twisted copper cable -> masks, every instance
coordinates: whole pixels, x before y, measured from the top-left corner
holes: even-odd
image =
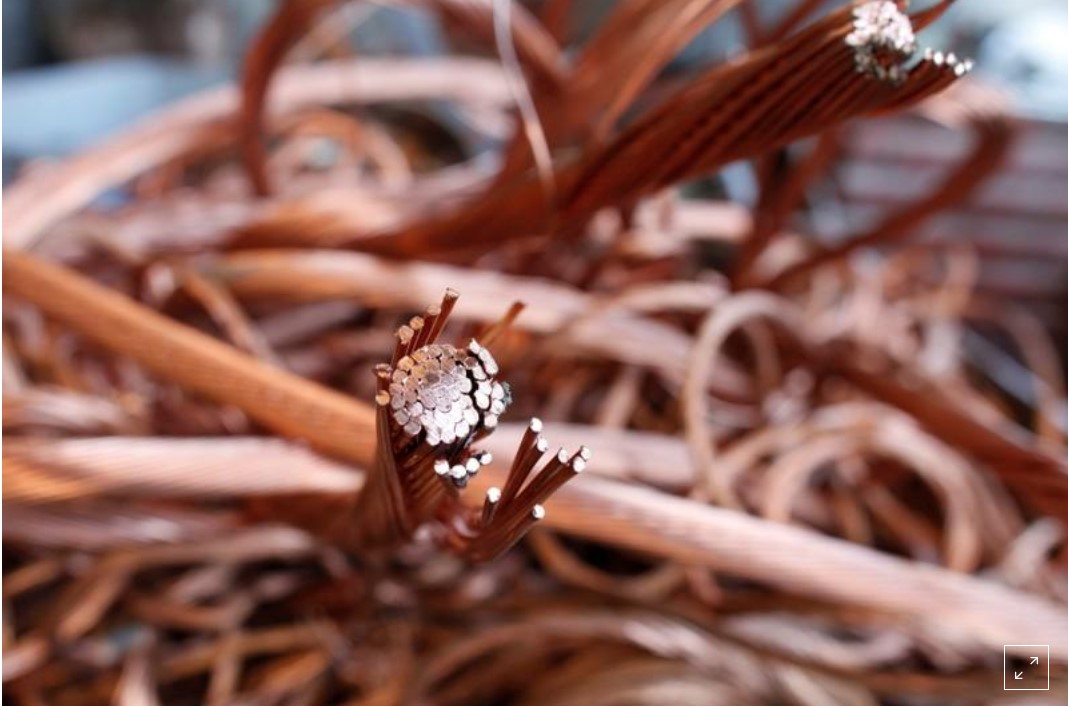
[[[590,452],[585,448],[562,465],[551,463],[528,484],[527,477],[541,454],[540,421],[534,419],[521,441],[504,492],[491,488],[480,511],[467,512],[459,505],[459,493],[493,458],[488,452],[475,450],[472,446],[492,433],[511,398],[506,385],[496,379],[500,369],[489,349],[472,339],[464,349],[437,342],[458,296],[454,290],[447,290],[441,304],[428,310],[427,317],[415,317],[399,328],[391,364],[377,366],[377,462],[355,508],[353,540],[358,550],[383,551],[410,540],[420,526],[440,522],[447,530],[444,545],[478,562],[500,556],[546,514],[540,504],[588,462]],[[491,330],[504,331],[519,311],[513,306]]]

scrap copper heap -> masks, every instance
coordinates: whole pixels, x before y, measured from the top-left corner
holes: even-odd
[[[1068,584],[1068,467],[1065,378],[1054,327],[1063,317],[1048,230],[1063,204],[1020,185],[1064,182],[1050,167],[1067,143],[1061,126],[1012,116],[999,91],[959,79],[971,64],[923,47],[920,34],[952,3],[867,0],[746,3],[630,0],[611,3],[446,1],[408,5],[439,13],[443,56],[365,56],[348,45],[367,14],[339,1],[284,0],[250,49],[238,89],[211,88],[71,159],[26,171],[4,190],[4,695],[21,705],[261,704],[418,706],[676,704],[955,704],[991,702],[1007,660],[1026,668],[1030,643],[1053,643],[1041,654],[1054,694],[1068,692]],[[746,44],[726,62],[692,43],[712,26]],[[519,306],[494,323],[513,296],[538,305],[523,330],[506,330]],[[744,204],[726,199],[738,168],[749,183]],[[426,31],[430,17],[388,25]]]
[[[476,561],[491,559],[512,546],[545,512],[541,504],[568,480],[584,470],[591,451],[583,446],[574,455],[561,448],[537,473],[533,471],[549,449],[538,418],[530,420],[503,488],[489,487],[481,510],[470,510],[459,503],[459,493],[479,471],[493,461],[491,454],[473,446],[493,431],[512,399],[507,383],[496,379],[500,369],[490,350],[472,338],[464,348],[437,342],[459,294],[450,289],[441,303],[397,329],[397,340],[391,364],[377,366],[378,464],[360,500],[361,545],[387,546],[408,540],[419,527],[432,523],[445,530],[439,534],[445,546]]]

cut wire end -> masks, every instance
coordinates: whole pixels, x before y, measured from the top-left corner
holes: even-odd
[[[845,43],[852,48],[856,71],[893,85],[901,85],[915,67],[909,68],[906,63],[916,54],[917,42],[910,19],[895,3],[889,0],[874,0],[854,7],[852,31],[845,37]],[[958,78],[972,70],[971,60],[959,60],[953,53],[945,54],[928,48],[924,51],[921,61],[933,63],[937,67],[947,66]]]
[[[585,446],[572,456],[562,449],[535,473],[549,448],[540,419],[532,418],[521,441],[503,489],[490,488],[479,513],[458,515],[458,494],[493,458],[489,452],[473,449],[473,444],[493,431],[512,400],[509,385],[497,379],[501,368],[487,346],[472,338],[464,348],[437,342],[459,295],[448,289],[441,302],[398,328],[391,364],[376,366],[379,442],[379,467],[361,498],[361,511],[375,531],[365,531],[365,538],[383,544],[405,542],[419,525],[439,520],[452,529],[447,545],[464,553],[473,560],[490,560],[510,547],[546,514],[542,503],[568,480],[584,470],[591,455]],[[513,321],[520,307],[514,306],[492,331],[500,332]]]
[[[503,490],[491,488],[482,509],[478,529],[478,535],[471,543],[467,554],[474,560],[487,560],[499,555],[512,546],[538,521],[545,517],[543,503],[564,484],[585,470],[592,455],[589,449],[583,445],[574,455],[562,448],[537,471],[534,470],[549,448],[548,440],[541,434],[543,426],[539,419],[532,418],[521,440]]]

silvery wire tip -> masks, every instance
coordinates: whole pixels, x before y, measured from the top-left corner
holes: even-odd
[[[534,472],[549,448],[540,420],[533,418],[525,431],[503,488],[490,488],[479,511],[460,510],[459,493],[494,457],[473,445],[493,431],[513,399],[509,385],[498,378],[501,368],[488,347],[472,337],[463,348],[437,341],[459,295],[450,289],[440,303],[398,328],[391,363],[376,366],[379,449],[379,468],[365,493],[363,508],[382,531],[365,533],[368,539],[387,537],[402,540],[422,524],[436,520],[446,526],[450,535],[447,545],[475,560],[488,560],[506,550],[546,513],[541,504],[567,481],[584,470],[591,455],[585,446],[573,455],[562,449]],[[503,320],[490,329],[497,335],[513,320],[518,309],[514,305]],[[377,505],[372,495],[379,494]]]
[[[511,395],[507,384],[496,379],[500,367],[489,351],[472,338],[466,347],[460,348],[437,340],[457,297],[450,289],[440,305],[429,308],[423,317],[415,317],[398,329],[396,346],[385,385],[380,384],[377,400],[390,408],[389,423],[395,453],[402,455],[407,451],[421,449],[420,457],[429,455],[449,463],[449,472],[437,474],[462,489],[487,461],[488,456],[471,450],[471,444],[492,431],[510,403]]]
[[[854,61],[857,71],[889,83],[898,83],[905,78],[903,63],[913,55],[917,46],[911,23],[907,15],[900,11],[895,3],[888,0],[876,0],[858,5],[854,8],[852,31],[845,37],[845,43],[853,49]]]
[[[857,71],[887,83],[895,85],[902,83],[908,76],[909,70],[905,64],[917,52],[917,43],[909,17],[893,2],[886,0],[876,0],[857,5],[854,9],[852,31],[845,37],[845,43],[853,49],[854,64]],[[955,76],[963,76],[972,69],[971,60],[960,60],[952,53],[947,54],[927,48],[923,52],[922,61],[951,70]]]

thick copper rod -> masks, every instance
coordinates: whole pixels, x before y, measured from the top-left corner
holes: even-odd
[[[80,275],[27,254],[5,249],[3,255],[3,292],[36,305],[46,316],[61,322],[108,349],[128,357],[150,371],[212,400],[238,407],[251,418],[284,437],[303,440],[317,450],[366,468],[372,464],[375,450],[374,414],[371,408],[340,393],[265,364],[221,342],[174,321]]]

